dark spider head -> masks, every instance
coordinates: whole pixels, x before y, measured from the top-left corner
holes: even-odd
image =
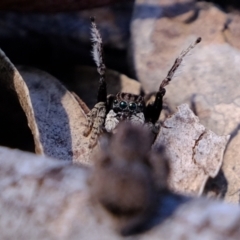
[[[120,119],[123,120],[128,118],[135,114],[139,113],[144,111],[145,105],[144,99],[142,96],[133,94],[120,92],[115,96],[111,96],[110,107],[110,111],[111,109],[116,113],[117,113]]]

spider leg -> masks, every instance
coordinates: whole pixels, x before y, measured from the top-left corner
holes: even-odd
[[[188,48],[181,52],[181,54],[177,58],[168,73],[164,80],[162,82],[159,88],[159,91],[169,84],[169,83],[174,75],[174,74],[180,65],[183,59],[190,51],[191,50],[199,43],[201,42],[201,38],[200,37],[196,39],[196,41],[191,44]]]
[[[96,108],[95,108],[97,104],[96,104],[92,110],[87,114],[87,124],[85,125],[85,129],[83,133],[83,134],[86,138],[90,133],[92,129],[94,121],[94,119],[97,115],[97,113],[95,112],[97,112]]]
[[[96,104],[91,112],[92,112],[92,114],[90,118],[91,126],[91,135],[89,144],[89,148],[93,148],[97,143],[98,136],[103,132],[103,128],[106,115],[106,106],[104,102],[100,102]]]
[[[154,103],[147,106],[146,111],[146,119],[151,122],[154,123],[158,120],[161,112],[162,111],[163,97],[164,96],[166,92],[165,87],[169,84],[173,77],[176,71],[180,65],[184,57],[200,42],[201,42],[201,37],[197,38],[195,42],[191,44],[188,48],[183,51],[182,52],[176,59],[173,65],[169,71],[167,75],[163,80],[156,95],[156,97]]]
[[[84,131],[83,135],[87,137],[91,132],[89,146],[89,148],[93,148],[96,145],[98,136],[102,133],[103,129],[103,127],[106,115],[106,108],[105,103],[101,102],[98,102],[94,107],[87,115],[87,118],[88,122]]]
[[[99,32],[96,25],[94,18],[91,18],[91,34],[92,38],[91,39],[93,43],[93,48],[92,52],[93,58],[97,66],[97,70],[100,76],[99,81],[99,86],[97,99],[97,103],[91,111],[87,114],[87,118],[88,122],[83,134],[84,136],[88,136],[90,133],[89,148],[93,148],[97,143],[98,136],[102,133],[106,116],[107,106],[107,88],[105,78],[105,67],[103,55],[102,40]]]
[[[93,43],[93,48],[92,53],[94,61],[97,66],[97,70],[100,76],[99,82],[99,86],[98,93],[97,102],[106,102],[107,100],[107,88],[105,78],[105,70],[106,68],[104,63],[103,48],[102,43],[102,39],[100,34],[97,28],[95,21],[95,20],[92,16],[91,21],[91,34],[92,38],[91,39]]]

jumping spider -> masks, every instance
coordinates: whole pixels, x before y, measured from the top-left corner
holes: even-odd
[[[164,86],[168,85],[177,69],[180,65],[185,55],[201,41],[200,37],[178,56],[175,61],[164,80],[162,82],[156,94],[155,101],[147,105],[145,104],[145,100],[143,96],[120,92],[116,95],[107,95],[107,85],[105,79],[105,70],[106,68],[104,62],[102,40],[99,32],[96,26],[94,18],[91,18],[91,33],[93,45],[93,58],[97,66],[97,70],[100,76],[97,103],[91,111],[87,115],[88,123],[84,132],[84,136],[91,134],[89,145],[89,148],[92,148],[96,145],[98,137],[104,130],[108,132],[114,132],[117,126],[120,121],[129,121],[135,124],[142,124],[147,126],[156,133],[159,129],[157,126],[157,122],[159,118],[162,109],[163,97],[166,91]]]

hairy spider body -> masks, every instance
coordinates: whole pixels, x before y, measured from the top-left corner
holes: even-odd
[[[122,93],[119,93],[115,96],[110,95],[108,98],[108,105],[110,109],[106,115],[105,126],[106,131],[111,132],[115,130],[117,126],[120,121],[129,121],[135,124],[144,124],[145,120],[145,116],[144,116],[143,112],[145,105],[144,99],[142,96],[126,93],[120,92]]]
[[[185,55],[201,41],[200,37],[184,51],[180,55],[175,61],[172,67],[165,78],[161,83],[156,95],[154,102],[146,105],[143,96],[120,92],[116,95],[107,95],[107,85],[105,79],[105,68],[102,45],[102,40],[99,32],[96,26],[94,18],[91,18],[92,27],[91,30],[93,46],[93,58],[97,66],[97,70],[100,76],[97,103],[91,111],[87,114],[88,122],[83,135],[87,136],[91,134],[89,145],[89,148],[93,148],[96,145],[98,137],[104,130],[108,132],[115,132],[120,121],[128,121],[134,124],[140,124],[145,125],[152,130],[155,134],[158,132],[159,128],[158,120],[162,109],[163,97],[166,91],[164,87],[168,85],[177,69],[180,65]]]

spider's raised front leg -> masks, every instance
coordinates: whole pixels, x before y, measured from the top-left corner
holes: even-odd
[[[88,124],[85,129],[84,134],[84,136],[88,136],[90,133],[91,135],[89,143],[89,148],[93,148],[97,143],[98,136],[102,133],[106,115],[106,106],[104,102],[98,102],[94,107],[87,115],[88,120]]]
[[[180,65],[183,59],[189,52],[192,49],[200,42],[201,42],[201,37],[197,38],[195,42],[193,43],[177,57],[173,65],[169,71],[167,75],[164,79],[160,85],[159,89],[156,95],[155,100],[152,104],[150,104],[146,107],[145,114],[146,122],[150,124],[151,125],[155,126],[155,125],[159,118],[161,111],[162,111],[163,97],[165,94],[166,93],[165,86],[167,86],[172,79],[174,75],[174,74]]]
[[[106,107],[107,101],[107,90],[105,78],[105,66],[103,57],[102,44],[102,40],[99,32],[97,28],[94,19],[95,18],[91,18],[91,34],[92,38],[91,39],[93,43],[93,48],[92,52],[93,58],[97,66],[97,70],[100,76],[99,82],[99,86],[97,99],[97,103],[91,111],[87,114],[88,122],[88,123],[84,132],[85,137],[91,134],[91,135],[89,143],[89,148],[93,148],[97,143],[98,136],[102,133],[106,116],[106,111],[107,111]]]

